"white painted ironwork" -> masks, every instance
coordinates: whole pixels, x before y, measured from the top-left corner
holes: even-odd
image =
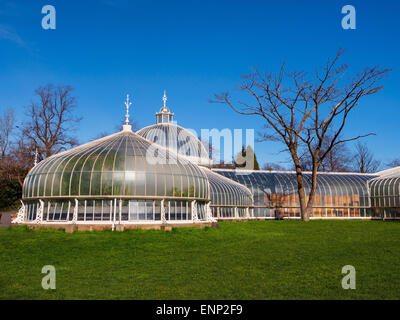
[[[36,218],[34,222],[37,224],[38,224],[42,223],[43,219],[44,206],[44,202],[40,199],[39,200],[39,207],[37,209]]]
[[[24,222],[25,210],[25,205],[21,199],[21,206],[19,210],[18,209],[17,217],[11,222],[14,223],[22,223]]]
[[[71,223],[76,224],[78,219],[78,205],[79,203],[77,199],[75,198],[74,200],[75,204],[73,212],[73,217]]]
[[[206,215],[206,221],[213,222],[217,221],[216,220],[213,216],[210,204],[211,204],[211,202],[207,202],[209,203],[206,203],[205,207]]]
[[[192,216],[192,220],[193,222],[197,222],[199,221],[198,217],[197,206],[197,202],[198,201],[194,200],[191,202]]]
[[[164,200],[165,199],[161,200],[160,205],[160,210],[161,220],[162,224],[166,224],[167,222],[165,214],[165,211]]]

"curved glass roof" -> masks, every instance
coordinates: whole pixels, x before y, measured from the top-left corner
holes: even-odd
[[[233,206],[231,207],[241,206],[248,207],[253,205],[253,198],[250,190],[246,187],[236,182],[214,172],[208,169],[203,167],[202,170],[206,175],[209,181],[210,187],[210,196],[212,205],[225,206]]]
[[[385,171],[379,176],[369,181],[369,185],[371,198],[371,207],[400,207],[400,168],[394,168]]]
[[[208,152],[202,142],[190,131],[182,127],[172,123],[159,123],[144,128],[137,131],[137,134],[152,142],[156,143],[183,156],[188,160],[199,165],[209,166],[211,165],[211,161],[208,156]]]
[[[270,172],[266,171],[226,170],[216,169],[215,172],[240,183],[248,187],[252,192],[255,206],[267,206],[298,207],[297,185],[295,172]],[[369,192],[367,184],[368,180],[373,179],[377,175],[342,173],[319,173],[314,207],[364,207],[369,206]],[[311,173],[304,173],[305,191],[307,196],[311,188]]]
[[[186,198],[202,200],[207,200],[209,196],[207,177],[199,167],[154,144],[129,130],[123,131],[52,156],[40,162],[29,172],[25,180],[23,190],[23,198],[37,198],[41,197],[50,198],[82,197],[87,198],[93,197],[148,198]]]

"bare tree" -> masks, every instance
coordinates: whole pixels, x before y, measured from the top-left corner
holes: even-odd
[[[308,221],[312,210],[317,184],[317,173],[321,164],[331,150],[336,146],[347,141],[355,140],[368,134],[358,136],[346,139],[339,138],[347,121],[349,114],[358,106],[361,98],[379,92],[383,87],[376,84],[391,71],[377,67],[368,67],[357,73],[351,78],[344,80],[344,76],[348,69],[348,65],[338,65],[338,61],[344,52],[340,49],[333,59],[329,59],[325,65],[315,70],[314,77],[310,78],[304,71],[289,73],[285,71],[285,64],[282,65],[279,73],[270,72],[261,72],[256,68],[252,74],[242,77],[244,80],[240,88],[247,100],[234,101],[228,92],[215,95],[216,100],[212,101],[226,104],[239,114],[260,116],[265,120],[269,134],[265,137],[283,142],[290,154],[296,171],[296,179],[302,219]],[[312,160],[312,175],[311,188],[307,199],[304,187],[303,170],[300,153],[303,148],[307,149]],[[327,148],[323,151],[323,144],[327,134],[332,134],[332,138]]]
[[[387,163],[386,162],[386,166],[390,168],[400,166],[400,158],[396,158],[398,159],[393,159],[393,160]]]
[[[348,149],[346,143],[340,143],[331,148],[327,153],[325,157],[320,164],[319,171],[326,172],[347,172],[351,170],[351,153]],[[303,170],[312,171],[312,167],[313,163],[311,155],[309,152],[308,148],[306,148],[301,156],[302,168]],[[324,153],[329,148],[333,135],[327,134],[322,144],[321,148],[321,152]]]
[[[278,164],[270,162],[268,162],[263,165],[262,170],[273,171],[284,171],[285,169],[285,168]]]
[[[38,97],[38,101],[34,101],[27,109],[27,115],[30,121],[25,124],[23,132],[30,141],[32,145],[38,148],[39,160],[43,159],[68,148],[77,145],[77,139],[71,135],[75,129],[75,125],[82,119],[75,116],[73,112],[76,107],[76,99],[71,93],[73,89],[69,86],[61,86],[55,87],[52,84],[36,89],[34,94]]]
[[[16,137],[14,133],[18,127],[16,124],[14,112],[12,109],[7,109],[0,118],[0,196],[0,208],[5,208],[14,205],[17,200],[21,198],[23,182],[29,168],[27,167],[22,168],[20,160],[25,161],[30,158],[25,155],[16,159],[16,152],[21,153],[25,146],[25,145],[20,146],[16,140]]]
[[[380,161],[376,160],[373,155],[373,154],[369,149],[366,144],[363,144],[359,142],[356,145],[356,151],[353,158],[354,166],[355,170],[362,173],[372,173],[377,171],[380,165]]]
[[[6,156],[5,161],[0,162],[0,179],[11,181],[17,181],[20,185],[22,187],[25,177],[28,172],[34,165],[35,149],[31,141],[20,131],[18,136],[16,136]]]
[[[15,128],[15,115],[13,109],[6,109],[0,117],[0,155],[3,160],[7,153],[7,151],[10,145],[10,142],[11,136]]]

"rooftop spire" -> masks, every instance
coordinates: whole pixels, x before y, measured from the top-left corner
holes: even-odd
[[[131,125],[129,125],[129,108],[132,103],[130,101],[129,94],[127,94],[126,99],[126,101],[124,103],[126,107],[126,112],[125,119],[126,117],[125,124],[123,126],[123,131],[131,131],[132,129]]]
[[[166,90],[164,90],[164,94],[162,99],[164,103],[164,108],[166,108],[167,97],[166,94]]]
[[[125,103],[126,109],[126,116],[125,125],[129,125],[129,108],[132,103],[131,103],[129,98],[129,94],[127,94]]]
[[[162,98],[163,102],[163,106],[157,114],[156,112],[156,117],[157,123],[169,123],[173,122],[173,118],[174,114],[170,112],[169,108],[167,106],[167,99],[166,90],[164,90],[164,93]]]

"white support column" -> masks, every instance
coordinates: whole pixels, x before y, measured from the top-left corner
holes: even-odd
[[[163,200],[165,199],[161,200],[160,206],[160,210],[161,220],[162,224],[166,224],[167,222],[167,221],[165,217],[165,209],[164,204],[165,200]]]
[[[73,217],[71,222],[72,224],[76,224],[78,219],[78,204],[79,204],[77,199],[75,198],[74,200],[75,204],[73,212]]]
[[[212,211],[210,206],[210,202],[208,202],[205,206],[206,213],[206,217],[207,221],[214,222],[217,220],[213,217]]]
[[[113,202],[114,202],[113,211],[114,217],[116,216],[117,204],[117,199],[115,198]],[[119,220],[119,224],[121,224],[121,217],[122,215],[120,211],[118,216]]]
[[[114,199],[114,207],[112,219],[112,231],[116,230],[115,229],[116,217],[116,199]]]
[[[37,224],[41,223],[43,220],[44,203],[41,199],[39,199],[39,203],[40,205],[38,209],[37,210],[36,218],[34,222]]]
[[[22,223],[24,222],[25,210],[25,206],[22,200],[20,200],[21,202],[21,206],[19,210],[18,211],[17,218],[12,221],[12,223]]]
[[[119,208],[119,215],[122,216],[122,199],[120,199],[118,200]],[[129,215],[129,201],[128,204],[128,220],[127,218],[128,222],[130,218]]]
[[[196,200],[194,200],[191,202],[192,216],[192,220],[193,222],[197,222],[199,221],[198,217],[197,210]]]
[[[246,210],[246,217],[249,218],[250,218],[250,211],[248,207],[244,210]]]
[[[25,206],[22,200],[20,200],[21,202],[21,206],[19,210],[18,211],[17,218],[12,221],[12,223],[22,223],[24,222],[25,210]]]
[[[234,209],[234,214],[235,218],[239,218],[238,214],[238,210],[236,206]]]

